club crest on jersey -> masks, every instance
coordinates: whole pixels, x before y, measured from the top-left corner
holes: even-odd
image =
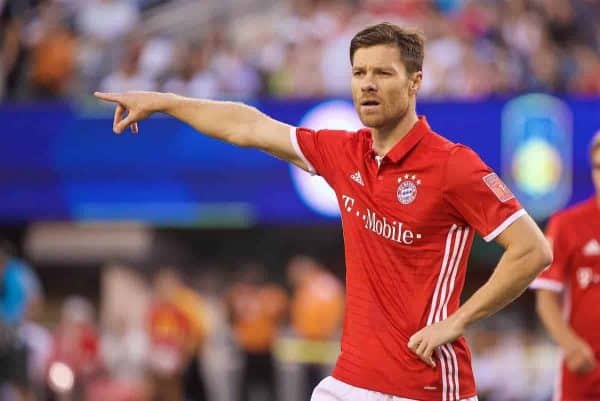
[[[407,205],[415,201],[418,191],[417,187],[421,184],[421,180],[414,175],[406,174],[398,178],[399,185],[397,189],[397,198],[400,203],[404,205]]]

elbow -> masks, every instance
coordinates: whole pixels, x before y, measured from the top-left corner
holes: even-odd
[[[541,254],[542,252],[541,259],[541,270],[545,269],[546,268],[552,264],[554,258],[552,249],[548,241],[544,240],[546,241],[543,242]]]
[[[246,148],[257,148],[262,149],[258,133],[263,132],[268,129],[264,127],[264,116],[256,108],[244,105],[243,105],[249,112],[232,127],[230,133],[227,137],[227,141],[239,147]]]
[[[537,244],[533,252],[535,261],[534,264],[536,268],[536,272],[539,273],[552,264],[553,260],[553,253],[549,243],[544,239]]]
[[[240,127],[236,127],[228,132],[226,132],[223,139],[227,142],[238,147],[247,148],[252,147],[253,145],[252,137],[250,133],[250,130],[242,126],[238,126]]]

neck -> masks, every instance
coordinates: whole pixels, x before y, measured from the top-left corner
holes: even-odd
[[[377,154],[382,156],[387,154],[400,140],[404,138],[418,121],[418,117],[414,107],[410,107],[407,112],[400,120],[389,127],[376,128],[372,129],[373,148]]]

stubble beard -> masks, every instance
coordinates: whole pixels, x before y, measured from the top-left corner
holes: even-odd
[[[391,130],[397,126],[407,115],[409,110],[409,103],[407,102],[404,108],[398,113],[388,118],[386,118],[385,112],[375,118],[372,118],[376,116],[363,116],[359,111],[359,117],[361,121],[366,127],[380,131]],[[369,121],[370,118],[376,121]]]

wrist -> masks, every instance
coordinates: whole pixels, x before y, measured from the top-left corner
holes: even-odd
[[[449,317],[453,320],[453,324],[460,328],[464,331],[467,327],[472,321],[469,316],[465,311],[461,308],[458,310],[452,315]]]
[[[450,320],[451,324],[455,329],[457,331],[461,333],[462,334],[464,333],[468,324],[468,320],[465,318],[464,314],[460,313],[460,311],[458,311],[452,315],[448,318]]]
[[[572,332],[570,332],[565,335],[563,339],[562,338],[559,342],[560,347],[566,352],[572,351],[574,349],[578,348],[579,344],[583,342],[583,341],[576,333]]]
[[[154,111],[169,114],[176,108],[179,101],[183,98],[173,93],[157,93],[156,103]]]

